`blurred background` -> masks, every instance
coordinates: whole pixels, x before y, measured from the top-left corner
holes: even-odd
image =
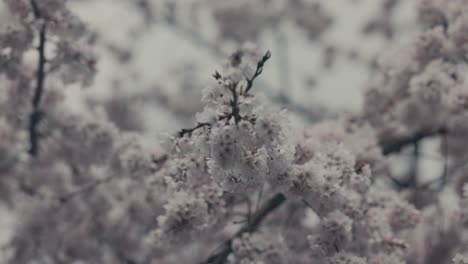
[[[346,111],[356,111],[360,109],[366,84],[375,67],[377,56],[396,43],[403,42],[418,29],[416,17],[416,1],[380,0],[339,0],[331,1],[309,0],[238,0],[234,1],[198,0],[165,1],[160,0],[76,0],[70,2],[71,8],[96,32],[96,53],[98,57],[98,74],[93,86],[88,90],[70,89],[67,98],[74,107],[104,106],[108,114],[122,129],[144,131],[153,137],[160,137],[161,133],[170,132],[194,122],[194,114],[201,109],[200,100],[203,87],[213,81],[211,76],[231,53],[244,45],[256,45],[261,52],[271,50],[273,56],[255,88],[256,92],[264,93],[271,102],[287,109],[305,122],[312,122],[324,114]]]

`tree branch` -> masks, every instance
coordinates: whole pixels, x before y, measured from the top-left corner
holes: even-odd
[[[262,73],[264,65],[271,57],[271,52],[269,51],[267,51],[265,55],[262,58],[257,64],[256,71],[254,75],[250,78],[246,78],[247,86],[244,93],[248,93],[251,88],[253,87],[253,83],[256,78]]]
[[[427,138],[443,135],[446,135],[448,132],[446,128],[440,128],[440,129],[433,131],[424,131],[416,133],[413,135],[406,137],[401,138],[387,142],[381,143],[382,151],[384,155],[388,155],[400,152],[403,148],[409,145],[413,145]]]
[[[447,181],[448,173],[448,166],[447,149],[446,137],[448,133],[447,129],[443,127],[437,130],[428,132],[420,132],[408,137],[395,140],[388,142],[384,144],[381,144],[384,155],[389,155],[394,154],[400,152],[404,148],[410,145],[414,145],[415,147],[413,155],[414,155],[414,166],[417,166],[417,161],[420,155],[419,150],[419,146],[421,141],[425,139],[438,136],[442,136],[443,142],[442,141],[443,147],[442,153],[444,156],[444,162],[443,167],[442,176],[434,180],[418,185],[416,180],[417,174],[417,168],[412,168],[408,179],[404,181],[401,181],[391,177],[391,179],[396,186],[400,189],[409,188],[422,189],[426,189],[431,187],[434,183],[439,183],[438,190],[442,189]]]
[[[216,253],[208,257],[205,261],[201,262],[201,264],[222,264],[226,262],[227,258],[232,251],[232,242],[235,238],[239,237],[245,233],[251,233],[256,231],[261,223],[264,219],[266,217],[286,201],[286,197],[281,193],[277,193],[268,201],[260,209],[245,226],[238,231],[232,238],[226,241],[221,245],[220,250]]]
[[[179,133],[179,137],[183,137],[186,134],[190,135],[196,130],[203,127],[209,127],[212,125],[209,123],[201,123],[199,122],[194,128],[186,129],[182,129]]]
[[[38,63],[36,75],[36,86],[32,100],[32,111],[30,115],[29,126],[30,148],[28,153],[32,156],[36,156],[38,152],[39,146],[39,134],[37,128],[42,116],[42,112],[40,110],[40,104],[42,97],[44,89],[44,85],[46,77],[45,69],[46,59],[45,55],[46,43],[46,24],[44,21],[39,31]],[[42,19],[40,11],[35,0],[30,0],[36,21]]]

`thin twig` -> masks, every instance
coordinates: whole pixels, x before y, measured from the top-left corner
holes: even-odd
[[[253,83],[256,78],[262,73],[264,65],[271,57],[271,52],[269,51],[267,51],[265,55],[262,58],[257,64],[256,70],[254,74],[251,78],[246,78],[247,85],[244,93],[248,93],[251,88],[253,87]]]

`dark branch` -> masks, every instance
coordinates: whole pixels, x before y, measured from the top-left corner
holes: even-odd
[[[38,6],[36,2],[36,0],[30,0],[30,2],[32,9],[35,19],[40,19],[42,17]]]
[[[401,150],[407,146],[412,145],[421,141],[427,138],[443,135],[447,134],[448,132],[445,128],[441,128],[439,129],[434,131],[424,132],[420,132],[408,137],[401,138],[387,142],[381,144],[382,149],[384,155],[388,155],[400,152]]]
[[[271,52],[269,51],[267,51],[265,55],[262,58],[257,64],[257,66],[255,74],[250,78],[246,78],[247,85],[244,93],[248,93],[251,88],[253,87],[253,83],[256,78],[262,73],[264,65],[271,57]]]
[[[36,196],[37,192],[35,189],[21,181],[18,184],[18,188],[21,192],[30,197],[32,197]]]
[[[420,155],[418,147],[420,142],[425,139],[438,136],[442,136],[443,141],[443,145],[444,165],[441,177],[435,179],[418,185],[416,178],[417,174],[417,170],[415,171],[411,171],[408,179],[404,180],[400,180],[392,177],[390,178],[398,189],[414,188],[415,189],[427,189],[436,184],[438,184],[438,190],[440,191],[445,185],[447,180],[448,174],[447,148],[446,137],[449,131],[445,128],[441,128],[435,131],[427,132],[423,132],[417,133],[412,136],[392,141],[382,145],[383,153],[385,155],[389,155],[400,152],[404,148],[410,145],[415,145],[415,152],[413,153],[415,160],[412,162],[416,162]],[[417,168],[412,168],[414,170]],[[416,166],[416,164],[412,164]]]
[[[268,201],[260,209],[245,226],[238,231],[232,238],[226,241],[221,245],[220,250],[216,253],[210,256],[203,262],[200,264],[220,264],[225,263],[227,258],[232,251],[232,241],[236,238],[240,236],[245,233],[251,233],[256,231],[263,220],[267,216],[271,213],[286,201],[286,197],[281,193],[279,193],[274,196]]]
[[[44,90],[44,85],[46,76],[45,69],[46,59],[45,55],[46,43],[46,24],[44,21],[39,31],[38,64],[36,75],[36,85],[34,93],[31,104],[32,104],[32,111],[30,115],[29,128],[30,145],[29,154],[32,156],[36,156],[38,152],[39,146],[39,134],[37,130],[37,127],[42,117],[42,113],[40,109],[40,105],[42,97]],[[30,0],[35,18],[37,20],[42,19],[41,14],[39,9],[35,0]]]
[[[198,123],[194,128],[188,129],[182,129],[179,133],[179,137],[183,137],[186,134],[190,135],[196,130],[203,127],[210,127],[211,125],[212,124],[208,123],[204,122],[206,123]]]

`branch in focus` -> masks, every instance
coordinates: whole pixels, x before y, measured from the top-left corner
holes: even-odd
[[[246,88],[244,93],[248,93],[251,88],[253,87],[253,83],[256,78],[262,73],[264,65],[271,57],[271,52],[269,51],[267,51],[265,55],[262,58],[257,64],[257,67],[254,75],[250,78],[246,78],[247,84]]]
[[[252,120],[241,116],[240,112],[239,103],[239,96],[246,95],[253,86],[255,80],[262,72],[265,64],[271,57],[271,52],[267,51],[265,55],[258,61],[256,70],[254,74],[251,78],[246,77],[246,81],[247,83],[246,88],[243,92],[238,90],[239,82],[228,82],[227,87],[226,87],[232,94],[232,98],[229,103],[231,108],[231,112],[225,113],[217,118],[217,121],[224,120],[228,121],[234,118],[235,123],[238,124],[242,120],[246,120],[252,122]],[[196,130],[203,127],[211,127],[214,123],[200,122],[195,127],[187,129],[182,129],[178,134],[180,138],[187,134],[190,135]],[[212,76],[219,82],[223,77],[217,70]]]

